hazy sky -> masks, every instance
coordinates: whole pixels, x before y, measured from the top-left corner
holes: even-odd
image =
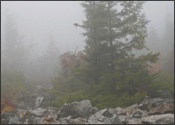
[[[76,46],[78,47],[78,50],[82,50],[85,44],[84,39],[80,34],[83,32],[83,29],[75,28],[73,24],[76,22],[79,23],[85,18],[84,16],[83,9],[80,4],[81,1],[1,1],[1,16],[2,20],[1,25],[3,26],[4,15],[3,15],[8,8],[10,12],[14,14],[19,29],[19,33],[24,35],[26,40],[33,38],[33,42],[36,43],[36,49],[41,51],[47,46],[48,36],[49,32],[52,32],[54,36],[57,41],[57,45],[61,54],[61,52],[71,50],[69,51],[75,50]],[[170,13],[172,20],[174,20],[174,1],[148,1],[144,6],[144,12],[146,13],[146,17],[151,21],[148,27],[154,27],[160,37],[163,33],[167,13]]]

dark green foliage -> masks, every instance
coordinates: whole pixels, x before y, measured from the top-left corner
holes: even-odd
[[[166,89],[171,87],[167,86],[163,86],[165,82],[168,83],[172,86],[171,82],[172,79],[164,75],[165,79],[160,82],[160,75],[151,73],[149,68],[151,68],[150,64],[155,63],[158,59],[159,53],[155,53],[149,52],[145,54],[138,56],[133,52],[136,50],[142,50],[146,48],[145,43],[145,39],[147,35],[147,25],[149,21],[146,19],[144,13],[141,12],[144,2],[142,1],[102,1],[104,2],[96,1],[88,1],[82,3],[86,16],[86,20],[84,20],[82,25],[76,24],[86,31],[82,34],[86,37],[85,58],[85,63],[78,63],[72,68],[71,73],[71,77],[65,79],[65,76],[61,76],[57,77],[54,81],[54,88],[59,92],[60,96],[58,100],[54,102],[54,105],[60,105],[74,101],[79,101],[85,99],[89,99],[92,103],[93,106],[97,106],[99,108],[113,107],[114,108],[118,106],[123,107],[131,105],[135,103],[140,103],[146,95],[150,95],[150,93],[156,90],[166,88]],[[159,82],[162,85],[158,85]],[[172,93],[175,92],[171,90]]]
[[[171,92],[171,95],[174,99],[174,76],[164,72],[160,72],[154,75],[153,85],[152,83],[150,86],[150,96],[154,96],[154,92],[161,90],[167,90]]]

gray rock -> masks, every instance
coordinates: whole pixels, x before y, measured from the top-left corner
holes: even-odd
[[[120,107],[118,107],[116,108],[117,114],[121,114],[122,108]]]
[[[135,105],[132,105],[128,107],[121,109],[120,113],[117,114],[125,115],[129,115],[133,113],[133,111],[134,111],[138,108],[138,104],[133,104]]]
[[[67,124],[84,124],[88,121],[87,120],[86,118],[82,118],[78,117],[79,118],[71,119],[67,122],[69,123]]]
[[[111,120],[108,118],[104,118],[104,121],[103,119],[102,124],[113,124]]]
[[[2,113],[1,114],[1,124],[10,124],[8,123],[12,124],[16,124],[17,119],[19,122],[19,120],[15,115],[14,113],[10,112],[4,112]]]
[[[104,110],[101,110],[97,112],[89,117],[88,122],[90,124],[121,124],[122,122],[121,121],[116,114],[112,114],[112,112],[107,109],[102,109]]]
[[[92,107],[91,111],[90,111],[92,114],[96,114],[94,113],[98,112],[98,108],[96,107]]]
[[[8,124],[9,120],[10,119],[7,119],[1,118],[1,124]]]
[[[35,124],[39,124],[41,120],[41,117],[36,117],[34,118]]]
[[[78,105],[75,107],[76,111],[80,114],[81,117],[88,117],[92,114],[91,110],[92,112],[92,106],[90,101],[88,100],[84,100],[82,101],[76,104]]]
[[[35,108],[33,109],[35,109],[41,106],[41,104],[43,101],[44,97],[37,97],[36,100],[35,104]]]
[[[91,124],[112,124],[112,123],[109,118],[105,118],[105,117],[101,115],[95,116],[97,115],[91,115],[88,120],[88,123]]]
[[[136,118],[140,118],[144,116],[148,116],[148,112],[147,111],[143,111],[139,109],[136,109],[134,112],[133,110],[132,117]]]
[[[149,114],[151,115],[155,114],[153,115],[157,114],[170,113],[174,113],[174,103],[165,103],[161,105],[150,109]]]
[[[163,124],[161,123],[168,124],[174,124],[174,114],[163,114],[159,115],[153,115],[141,118],[142,123],[149,124],[159,124],[157,123],[161,124],[159,123]]]
[[[118,117],[115,113],[111,119],[110,117],[111,122],[114,124],[121,124],[122,122],[119,117]]]
[[[160,118],[155,121],[156,124],[174,124],[174,119],[173,119],[170,117],[163,117],[165,118]]]
[[[28,111],[32,114],[40,117],[43,116],[43,115],[46,110],[47,109],[42,108],[38,108],[34,110],[30,110]]]
[[[40,124],[60,124],[60,122],[56,120],[57,119],[53,116],[50,115],[46,116],[42,118],[41,119]]]
[[[172,96],[170,90],[159,90],[160,96],[163,98],[172,98]]]
[[[30,124],[29,121],[29,119],[26,119],[24,123],[25,124]]]
[[[37,123],[37,121],[35,117],[30,117],[29,119],[27,118],[24,122],[23,124],[38,124],[40,120],[39,118]]]
[[[119,115],[118,117],[123,124],[125,123],[126,125],[126,120],[127,116],[125,115]]]
[[[116,108],[109,108],[108,111],[112,114],[116,114],[117,116],[117,112]]]
[[[112,117],[113,115],[113,113],[110,109],[110,111],[107,109],[103,109],[105,110],[101,110],[101,114],[106,117]]]
[[[139,104],[138,108],[142,110],[150,110],[152,106],[150,102],[150,98],[147,96],[145,96],[144,100]]]
[[[13,116],[15,117],[10,117],[9,120],[8,124],[19,124],[20,122],[17,116]]]
[[[140,118],[132,118],[134,119],[129,119],[127,122],[127,124],[142,124],[142,122]]]
[[[66,124],[70,121],[72,117],[70,116],[66,116],[68,117],[61,118],[63,117],[57,118],[60,123],[66,123]]]
[[[88,120],[88,123],[91,124],[96,124],[98,122],[97,117],[96,117],[93,115],[91,115]]]
[[[153,107],[159,106],[164,100],[165,99],[159,98],[152,98],[154,99],[150,99],[150,102]]]
[[[58,112],[58,114],[57,112],[58,117],[66,117],[70,115],[71,115],[73,119],[78,117],[87,118],[92,114],[93,111],[94,113],[94,110],[92,106],[90,101],[88,100],[84,100],[80,102],[74,102],[70,104],[64,104]]]
[[[20,110],[16,113],[16,114],[20,121],[24,121],[26,118],[30,113],[26,110],[22,110],[24,109]]]
[[[152,98],[154,99],[150,99],[150,102],[153,108],[154,107],[158,106],[168,103],[174,103],[174,99],[170,98],[165,98],[167,99],[161,98]]]

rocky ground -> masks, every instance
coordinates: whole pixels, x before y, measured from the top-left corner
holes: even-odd
[[[118,107],[114,108],[107,108],[100,110],[99,110],[95,107],[92,106],[90,101],[88,100],[83,100],[79,102],[73,102],[69,104],[64,104],[61,108],[57,110],[56,108],[52,107],[47,107],[43,108],[42,104],[44,99],[44,97],[40,96],[36,96],[35,104],[33,106],[27,106],[29,107],[22,106],[14,111],[9,113],[5,112],[1,113],[1,124],[174,124],[174,100],[169,98],[154,98],[150,99],[150,98],[146,96],[144,100],[139,104],[135,104],[125,108]]]

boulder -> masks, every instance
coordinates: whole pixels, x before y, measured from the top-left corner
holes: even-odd
[[[140,118],[146,116],[148,116],[148,112],[147,111],[143,111],[139,109],[137,109],[133,111],[132,116],[134,118]]]
[[[142,110],[146,110],[149,111],[152,107],[151,103],[150,102],[150,98],[147,96],[146,95],[144,99],[138,106],[138,108]]]
[[[67,116],[67,117],[62,118],[64,117],[58,117],[57,120],[62,124],[68,124],[68,123],[71,119],[72,117],[71,116]]]
[[[157,114],[170,113],[174,113],[174,103],[165,103],[163,104],[158,106],[150,109],[149,114],[153,115],[151,114]]]
[[[164,100],[163,98],[152,98],[154,99],[150,99],[150,104],[153,106],[151,107],[155,107],[158,106],[162,104]]]
[[[17,116],[13,116],[15,117],[10,117],[9,120],[8,124],[20,124],[21,123],[18,118]]]
[[[118,117],[123,124],[126,124],[126,120],[127,116],[125,115],[118,115]]]
[[[119,111],[121,112],[117,114],[124,115],[128,115],[132,114],[132,112],[138,108],[138,104],[133,104],[135,105],[132,105],[128,107],[124,108]]]
[[[14,124],[18,124],[19,121],[18,116],[17,118],[13,112],[4,112],[2,113],[1,114],[1,124],[7,124],[11,123]]]
[[[117,116],[115,113],[111,119],[110,117],[110,121],[113,123],[111,124],[121,124],[122,123],[118,116]]]
[[[118,107],[116,108],[117,114],[121,114],[122,108],[120,107]]]
[[[43,108],[38,108],[34,110],[29,110],[30,113],[36,116],[40,116],[39,117],[43,116],[44,112],[48,111],[47,110]]]
[[[152,98],[154,99],[150,99],[150,103],[152,106],[152,108],[155,107],[165,104],[170,103],[174,103],[174,100],[172,99],[166,98],[168,99],[158,98]]]
[[[35,117],[30,117],[29,119],[27,118],[24,122],[23,124],[38,124],[40,120],[40,118],[38,119],[38,123]]]
[[[160,97],[163,98],[172,98],[172,96],[170,90],[159,90],[158,92]]]
[[[143,124],[140,118],[131,118],[133,119],[128,119],[127,122],[127,124]]]
[[[49,115],[44,117],[43,117],[40,122],[40,124],[60,124],[60,122],[56,120],[57,119],[53,116]]]
[[[163,114],[159,115],[154,115],[148,116],[141,118],[142,123],[147,124],[174,124],[174,114]]]
[[[69,123],[67,124],[84,124],[88,121],[87,120],[86,118],[82,118],[78,117],[79,118],[71,119],[67,122]]]
[[[110,110],[106,109],[102,109],[104,110],[101,110],[90,116],[88,120],[88,124],[121,124],[122,122],[121,121],[116,114],[113,114]]]
[[[74,102],[70,104],[64,104],[60,109],[57,114],[59,118],[60,117],[66,117],[70,115],[71,115],[73,119],[78,117],[87,118],[95,111],[93,110],[97,110],[93,108],[90,101],[88,100],[84,100],[80,102]]]
[[[18,118],[20,122],[20,123],[24,123],[26,120],[27,119],[31,117],[30,114],[31,113],[27,110],[19,109],[17,113],[16,114],[16,115]]]
[[[101,110],[101,115],[106,116],[104,117],[109,117],[109,118],[113,116],[113,112],[110,112],[112,111],[108,109],[105,109]]]

